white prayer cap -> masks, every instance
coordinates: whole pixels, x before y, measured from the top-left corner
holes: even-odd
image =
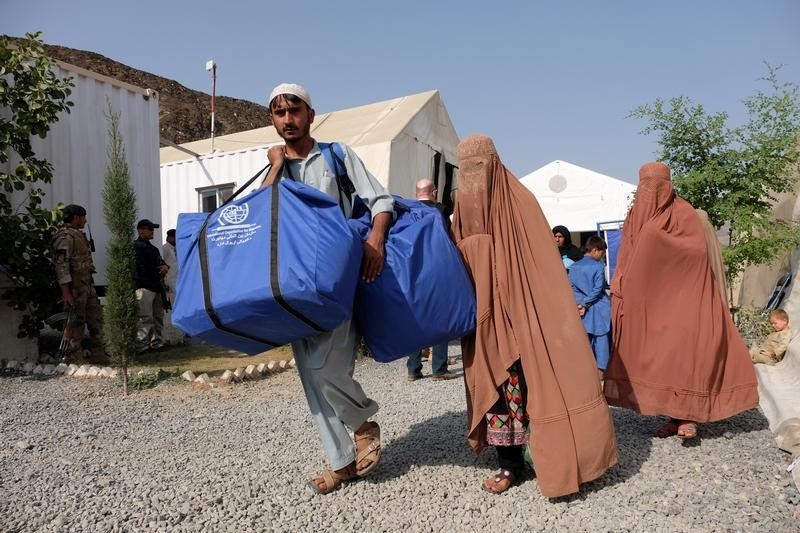
[[[282,83],[273,89],[269,97],[268,106],[278,96],[284,94],[288,94],[296,96],[302,100],[311,108],[312,108],[311,98],[307,90],[303,87],[297,84],[287,83]]]

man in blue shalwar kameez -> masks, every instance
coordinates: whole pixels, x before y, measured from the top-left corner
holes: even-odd
[[[606,292],[607,284],[605,277],[604,261],[607,245],[601,237],[593,236],[588,239],[585,246],[585,254],[583,258],[571,265],[568,274],[576,301],[578,305],[578,311],[588,335],[598,368],[598,373],[601,379],[609,361],[610,353],[611,309],[610,300]]]

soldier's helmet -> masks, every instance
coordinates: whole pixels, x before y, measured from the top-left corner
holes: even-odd
[[[74,204],[69,205],[65,206],[62,212],[62,217],[65,222],[71,222],[74,216],[86,216],[87,212],[82,206]]]

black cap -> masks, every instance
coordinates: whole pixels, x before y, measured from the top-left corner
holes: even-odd
[[[69,204],[63,208],[62,215],[63,220],[70,221],[73,217],[78,216],[84,216],[87,214],[86,210],[82,206],[74,204]]]
[[[166,234],[168,235],[166,236],[175,236],[176,234],[176,229],[169,229]]]
[[[142,219],[137,223],[136,230],[145,228],[150,229],[155,229],[160,227],[160,225],[155,223],[154,223],[148,219]]]

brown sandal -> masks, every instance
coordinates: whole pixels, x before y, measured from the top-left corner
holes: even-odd
[[[671,419],[659,429],[658,429],[655,435],[660,438],[665,438],[677,435],[678,434],[679,424],[677,420]]]
[[[368,429],[359,433],[354,433],[354,439],[357,452],[356,461],[356,476],[362,477],[368,474],[376,468],[379,462],[381,454],[380,429],[376,422],[367,422]],[[366,466],[361,466],[364,461],[370,461]],[[362,443],[360,447],[359,443]]]
[[[344,468],[341,473],[331,469],[325,469],[317,476],[309,480],[307,483],[310,488],[318,494],[327,494],[341,487],[346,482],[358,477],[353,473],[356,466],[352,463]],[[324,486],[320,487],[317,483],[318,479],[322,479]]]
[[[516,482],[516,476],[508,470],[500,470],[497,474],[485,480],[482,484],[482,490],[495,494],[501,494],[510,488]]]

